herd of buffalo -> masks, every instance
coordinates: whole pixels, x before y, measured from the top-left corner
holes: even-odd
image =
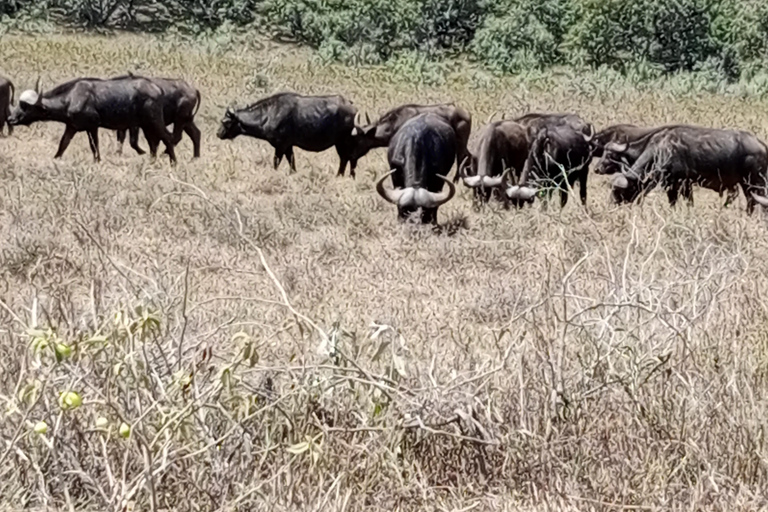
[[[275,149],[274,168],[286,157],[292,171],[296,170],[293,147],[316,153],[335,147],[340,160],[338,175],[344,176],[348,164],[353,178],[358,160],[374,148],[387,147],[390,171],[377,181],[376,190],[385,200],[396,205],[401,220],[419,211],[423,223],[436,223],[438,208],[453,198],[459,178],[472,190],[477,201],[501,200],[505,206],[532,203],[536,196],[560,190],[561,206],[566,204],[569,192],[578,181],[581,202],[586,205],[589,168],[593,158],[598,158],[594,174],[613,174],[612,197],[617,204],[636,201],[661,184],[673,206],[681,193],[692,204],[692,184],[727,194],[726,206],[738,196],[740,186],[745,195],[749,215],[757,203],[768,208],[768,147],[751,132],[686,125],[668,125],[649,128],[626,124],[612,125],[596,133],[592,124],[572,113],[530,113],[514,119],[490,120],[481,130],[474,152],[468,148],[472,122],[470,113],[455,104],[405,105],[392,109],[375,122],[360,123],[357,108],[343,96],[309,96],[279,92],[241,109],[227,109],[216,136],[228,140],[243,135],[268,141]],[[95,160],[100,160],[98,128],[116,131],[121,151],[127,132],[132,149],[143,155],[138,136],[141,129],[154,158],[161,141],[172,163],[177,161],[174,149],[185,132],[193,142],[194,157],[199,157],[201,133],[194,120],[202,99],[198,90],[181,79],[149,78],[131,74],[105,79],[80,77],[43,92],[39,79],[35,90],[22,91],[14,108],[14,85],[0,76],[0,134],[7,123],[10,135],[16,125],[26,126],[39,121],[57,121],[66,125],[55,158],[61,157],[76,133],[86,131]],[[452,181],[447,178],[455,162],[456,170]],[[390,176],[392,189],[383,185]]]

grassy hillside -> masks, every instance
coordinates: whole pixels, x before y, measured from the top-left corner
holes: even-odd
[[[259,40],[225,38],[191,43],[152,36],[51,35],[5,35],[0,46],[0,71],[23,90],[41,74],[46,87],[76,76],[134,72],[186,78],[202,91],[203,157],[193,162],[188,138],[178,146],[179,166],[116,150],[114,134],[101,130],[102,164],[93,164],[85,135],[78,135],[61,161],[52,160],[63,126],[42,123],[0,140],[0,388],[4,418],[0,423],[0,494],[4,506],[89,509],[288,510],[756,510],[766,506],[768,387],[768,228],[763,211],[747,218],[744,197],[726,209],[717,194],[695,188],[695,206],[668,207],[664,194],[655,191],[643,205],[617,208],[609,204],[607,179],[591,175],[588,209],[572,200],[562,212],[554,203],[512,212],[491,206],[476,211],[465,187],[439,213],[440,230],[398,224],[395,210],[373,191],[374,178],[387,171],[385,151],[378,149],[361,162],[356,179],[336,177],[337,155],[296,152],[298,174],[272,170],[269,144],[245,138],[223,143],[214,136],[225,107],[283,90],[344,94],[373,117],[403,102],[456,101],[473,113],[473,138],[489,117],[544,110],[578,112],[599,128],[618,121],[652,125],[676,121],[749,130],[768,141],[765,101],[692,92],[676,96],[674,86],[639,89],[593,76],[551,75],[496,79],[468,65],[455,66],[433,85],[402,77],[391,65],[361,69],[321,64],[304,51]],[[83,405],[62,411],[59,393],[76,391]],[[122,422],[132,428],[127,440],[117,433]],[[49,426],[44,434],[32,430],[40,420]]]

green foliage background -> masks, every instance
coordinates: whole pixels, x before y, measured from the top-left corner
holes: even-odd
[[[768,2],[757,0],[41,0],[0,0],[0,15],[10,19],[42,19],[81,27],[157,31],[173,28],[191,32],[241,29],[264,31],[314,47],[323,58],[357,64],[377,64],[414,55],[431,61],[464,54],[494,71],[504,73],[546,69],[558,65],[604,67],[626,74],[653,77],[679,72],[701,72],[714,79],[732,82],[765,71],[768,52]]]

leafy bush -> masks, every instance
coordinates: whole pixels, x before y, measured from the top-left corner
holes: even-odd
[[[491,13],[478,31],[472,45],[473,54],[492,68],[504,72],[517,72],[524,69],[546,67],[557,62],[559,58],[559,51],[563,30],[561,25],[564,15],[561,3],[557,0],[538,2],[527,0],[510,0],[496,3],[492,6]]]
[[[763,68],[768,54],[768,3],[758,0],[471,0],[42,0],[6,0],[0,4],[0,14],[50,19],[87,28],[110,28],[159,31],[174,27],[196,33],[252,27],[258,20],[260,32],[266,25],[273,34],[316,48],[321,59],[353,64],[379,64],[415,52],[426,59],[437,60],[446,56],[468,53],[492,70],[508,73],[544,69],[562,63],[599,67],[605,65],[637,78],[646,74],[692,72],[736,82],[747,69]]]

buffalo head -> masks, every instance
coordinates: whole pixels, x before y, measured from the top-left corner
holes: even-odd
[[[639,180],[620,172],[613,180],[612,185],[612,198],[615,204],[631,203],[640,195],[641,189],[641,185]]]
[[[621,173],[626,168],[631,166],[626,153],[629,144],[610,142],[604,146],[601,152],[601,156],[595,168],[594,173],[600,175],[605,175]]]
[[[401,217],[405,216],[419,208],[426,209],[435,209],[451,200],[455,194],[455,186],[447,179],[443,176],[437,174],[437,177],[444,181],[448,187],[448,190],[440,192],[432,192],[424,188],[416,187],[408,187],[397,189],[386,189],[383,182],[390,176],[398,170],[394,169],[379,179],[376,185],[376,189],[379,195],[387,201],[398,206]]]
[[[217,138],[224,140],[229,140],[235,138],[243,133],[237,114],[230,106],[226,111],[218,131],[217,132]]]
[[[37,121],[46,120],[46,110],[43,101],[40,78],[38,78],[35,90],[27,90],[21,93],[17,106],[13,111],[8,121],[10,126],[20,125],[27,126]]]

